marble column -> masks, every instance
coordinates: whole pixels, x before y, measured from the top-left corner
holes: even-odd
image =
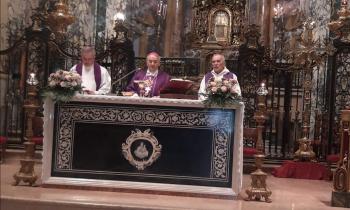
[[[144,33],[140,36],[139,41],[139,46],[138,55],[136,56],[141,57],[146,57],[147,51],[148,41],[148,37],[147,33]]]
[[[0,1],[0,25],[3,25],[7,23],[8,21],[8,6],[7,1]],[[0,30],[0,50],[7,48],[6,37],[6,31],[4,27],[1,27]],[[2,66],[1,64],[0,66],[0,72],[2,72],[3,71]]]
[[[73,24],[69,25],[68,28],[67,32],[76,43],[79,42],[81,46],[82,45],[86,45],[93,44],[95,35],[96,24],[95,17],[96,2],[91,0],[75,0],[71,1],[67,1],[69,8],[70,11],[76,18]]]
[[[306,4],[308,4],[309,8],[304,10],[308,11],[307,12],[307,17],[312,17],[316,24],[313,34],[315,39],[319,39],[322,41],[328,37],[329,33],[328,24],[330,21],[333,8],[331,4],[335,2],[331,0],[304,0]],[[311,99],[311,118],[310,122],[311,126],[310,133],[310,138],[315,138],[314,136],[315,114],[316,111],[320,113],[325,106],[323,98],[326,97],[323,92],[321,87],[325,86],[325,71],[327,70],[326,63],[322,62],[318,70],[315,69],[313,72],[313,83]]]
[[[6,107],[5,98],[6,100],[7,87],[8,73],[3,72],[0,68],[0,87],[2,91],[0,91],[0,112],[2,113],[0,117],[0,133],[4,134],[6,129],[5,126]]]
[[[7,85],[8,74],[4,65],[4,56],[0,56],[0,87],[2,91],[0,91],[0,113],[2,113],[0,117],[0,133],[6,133],[5,130],[5,98],[7,90],[6,83]],[[7,23],[8,22],[8,18],[7,1],[0,1],[0,24],[2,25]],[[6,38],[6,31],[4,28],[0,28],[0,50],[4,50],[8,47],[6,41],[5,36]]]
[[[262,36],[261,37],[262,45],[269,46],[270,44],[270,35],[272,31],[271,22],[272,18],[271,14],[274,14],[272,13],[271,12],[271,8],[273,8],[273,4],[270,3],[274,0],[263,0],[261,1],[262,5],[261,24],[261,32]]]
[[[168,2],[166,21],[166,24],[164,42],[164,56],[167,57],[178,57],[182,56],[182,40],[184,11],[183,6],[183,0],[173,0]]]
[[[272,21],[273,7],[275,4],[275,0],[250,0],[248,3],[249,14],[248,15],[248,21],[249,25],[254,24],[259,25],[261,28],[261,40],[264,46],[265,45],[270,45],[272,42],[272,32],[273,28]]]
[[[273,19],[272,21],[274,14],[274,8],[276,4],[276,0],[270,0],[269,5],[269,16],[268,14],[269,28],[268,26],[269,33],[268,37],[269,37],[264,44],[266,46],[273,46],[274,38],[273,39],[274,33],[274,28]]]

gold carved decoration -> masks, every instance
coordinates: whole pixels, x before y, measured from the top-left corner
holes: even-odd
[[[244,0],[229,1],[225,0],[219,0],[213,1],[203,0],[205,1],[195,0],[193,6],[192,12],[192,16],[191,43],[192,47],[197,48],[197,47],[201,48],[206,46],[211,43],[217,43],[221,47],[238,47],[240,44],[242,36],[243,21],[245,18],[245,7],[246,1]]]
[[[328,24],[329,29],[336,34],[337,38],[339,38],[344,42],[350,42],[350,11],[348,7],[348,2],[343,0],[341,3],[341,8],[337,13],[339,17],[338,19],[333,21]]]
[[[225,44],[230,43],[231,39],[230,36],[231,32],[232,14],[230,10],[226,7],[220,6],[216,8],[215,8],[210,11],[209,18],[209,25],[208,42],[211,41],[218,41],[216,42],[221,43]]]
[[[75,19],[75,17],[73,15],[69,14],[68,7],[66,1],[67,0],[60,0],[55,4],[55,8],[48,16],[47,21],[50,27],[56,35],[64,35],[67,31],[67,26],[73,23]]]
[[[35,143],[30,140],[33,136],[33,127],[32,122],[36,112],[39,107],[40,107],[38,99],[38,81],[35,74],[33,72],[28,75],[27,83],[28,85],[27,98],[25,99],[23,107],[26,115],[26,127],[24,140],[25,138],[26,142],[24,143],[25,149],[25,157],[20,160],[21,167],[19,171],[14,174],[13,178],[15,179],[15,183],[12,185],[18,185],[22,181],[25,183],[29,183],[29,185],[33,187],[38,177],[35,173],[34,169],[35,161],[34,157],[35,151]]]
[[[349,156],[350,146],[350,107],[347,107],[346,110],[341,110],[341,129],[340,131],[341,135],[340,144],[341,142],[340,151],[340,159],[336,171],[334,172],[333,183],[333,188],[331,201],[331,205],[337,207],[345,207],[350,208],[350,160]]]
[[[130,164],[134,166],[139,170],[144,170],[148,166],[152,165],[159,157],[161,154],[162,145],[160,145],[157,139],[153,134],[149,128],[143,132],[139,129],[135,129],[135,131],[132,131],[130,136],[126,140],[126,142],[122,144],[122,152],[124,156],[129,162]]]
[[[311,104],[312,86],[313,70],[315,66],[320,66],[323,60],[324,56],[328,53],[326,48],[320,47],[317,43],[314,38],[313,30],[315,27],[315,22],[310,18],[304,22],[304,29],[301,38],[299,47],[294,49],[290,49],[289,53],[294,59],[293,61],[295,66],[303,70],[304,77],[303,80],[303,87],[304,95],[303,99],[304,109],[302,113],[302,137],[297,141],[299,145],[298,149],[294,155],[294,159],[297,160],[316,161],[316,157],[312,145],[313,140],[311,140],[309,136],[310,130]]]
[[[266,96],[268,95],[268,91],[266,87],[264,82],[262,82],[256,93],[257,93],[257,99],[258,109],[253,116],[257,123],[258,135],[258,139],[256,145],[256,149],[259,151],[254,156],[255,160],[256,170],[250,174],[251,176],[251,186],[245,191],[248,196],[245,200],[250,201],[254,200],[259,201],[263,198],[269,203],[272,202],[271,198],[272,192],[267,186],[266,179],[267,181],[267,174],[262,170],[263,160],[265,158],[263,145],[263,139],[262,135],[265,122],[267,118],[266,115],[267,110],[266,109]]]
[[[251,180],[251,185],[246,191],[246,192],[248,196],[249,197],[244,200],[250,201],[254,201],[253,200],[259,201],[263,198],[266,200],[264,201],[268,203],[272,202],[271,198],[270,197],[272,193],[271,190],[268,189],[266,181],[267,177],[267,174],[262,170],[263,160],[265,156],[262,154],[258,154],[254,155],[255,159],[255,163],[257,168],[254,172],[251,173],[251,177],[252,181]]]
[[[20,161],[21,167],[19,171],[13,176],[15,180],[15,184],[14,182],[13,185],[16,186],[22,181],[29,184],[29,186],[35,186],[35,183],[38,177],[35,173],[34,170],[34,165],[35,163],[33,159],[21,159]]]
[[[341,140],[340,155],[341,159],[338,164],[338,166],[334,174],[333,185],[335,191],[342,192],[346,192],[350,193],[350,163],[349,159],[350,143],[349,145],[350,139],[350,109],[348,110],[342,110],[341,113]]]

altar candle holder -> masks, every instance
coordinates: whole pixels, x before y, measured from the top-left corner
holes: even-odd
[[[264,153],[262,134],[264,126],[266,119],[266,98],[268,91],[266,87],[264,82],[262,82],[256,93],[257,93],[257,110],[254,115],[254,119],[255,119],[257,123],[258,137],[256,145],[257,152],[254,156],[255,160],[256,170],[251,173],[251,185],[246,191],[248,197],[244,200],[251,201],[255,201],[253,200],[260,201],[263,197],[267,203],[273,202],[270,198],[272,192],[268,188],[266,183],[267,175],[262,169],[263,164],[263,160],[265,156]]]
[[[24,140],[25,138],[26,142],[24,143],[25,149],[25,157],[20,160],[21,167],[19,171],[13,175],[15,181],[13,185],[18,185],[22,181],[25,183],[29,183],[30,186],[34,186],[35,183],[38,178],[34,171],[35,159],[34,161],[35,149],[35,143],[31,140],[33,136],[33,126],[32,121],[39,106],[39,102],[37,98],[38,92],[37,86],[39,83],[34,72],[33,72],[28,75],[28,79],[26,81],[28,86],[27,97],[24,102],[23,108],[26,114],[26,127]]]

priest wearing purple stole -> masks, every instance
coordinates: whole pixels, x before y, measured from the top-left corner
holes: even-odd
[[[88,94],[101,94],[101,95],[109,93],[111,89],[111,78],[106,68],[101,66],[95,62],[95,52],[94,48],[90,47],[84,47],[81,51],[81,60],[82,62],[72,67],[69,71],[75,71],[81,76],[82,80],[83,91]]]
[[[135,72],[135,73],[128,85],[125,91],[133,92],[135,97],[136,96],[155,97],[159,97],[161,89],[167,86],[167,85],[170,80],[170,76],[165,72],[159,70],[160,62],[160,57],[156,52],[152,52],[148,54],[146,59],[147,69],[141,69]],[[139,87],[142,86],[142,89]]]
[[[225,65],[225,60],[224,55],[220,54],[214,54],[212,57],[212,62],[211,60],[212,66],[212,70],[205,75],[201,82],[199,92],[198,91],[199,96],[199,100],[205,100],[206,88],[211,80],[222,80],[222,78],[229,80],[233,80],[235,81],[235,85],[233,87],[231,91],[233,91],[239,95],[241,95],[241,90],[239,84],[237,80],[237,76],[233,73],[228,70]]]

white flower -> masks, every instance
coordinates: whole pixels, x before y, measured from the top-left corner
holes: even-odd
[[[223,86],[222,85],[221,90],[223,93],[227,92],[227,90],[228,90],[226,86]]]
[[[238,93],[237,89],[233,86],[230,91],[232,94],[238,94]]]
[[[65,80],[70,81],[72,79],[71,75],[65,75]]]
[[[49,86],[52,87],[56,86],[56,82],[52,80],[49,82]]]
[[[213,80],[218,83],[222,81],[222,79],[216,78]]]
[[[62,81],[61,83],[60,81],[60,86],[63,87],[68,87],[68,84],[67,83]]]

